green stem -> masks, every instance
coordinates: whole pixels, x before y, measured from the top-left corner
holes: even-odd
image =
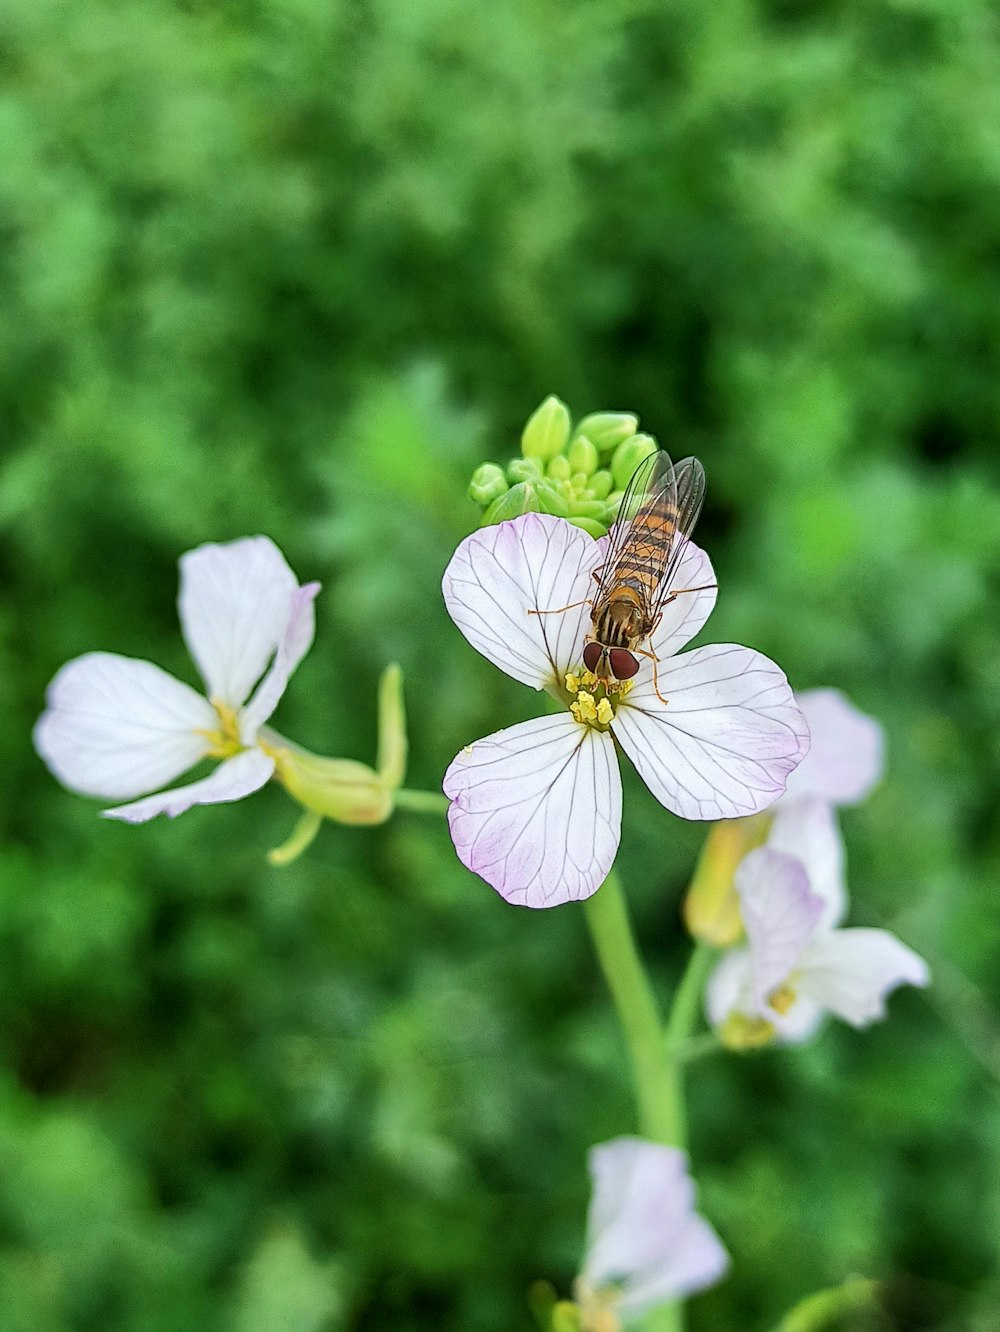
[[[698,1020],[702,994],[714,954],[713,950],[699,941],[692,952],[677,989],[667,1025],[666,1054],[674,1067],[677,1101],[681,1117],[677,1145],[686,1148],[687,1144],[686,1123],[684,1119],[684,1091],[683,1084],[686,1049]]]
[[[438,814],[447,812],[450,803],[447,797],[441,793],[412,790],[402,788],[395,791],[393,797],[396,808],[413,812]]]
[[[585,902],[586,917],[598,958],[617,1009],[629,1052],[638,1107],[639,1131],[646,1139],[682,1147],[684,1118],[677,1072],[672,1062],[665,1057],[663,1032],[659,1012],[642,962],[638,953],[619,874],[613,869],[599,891]]]
[[[290,837],[280,846],[272,849],[266,854],[270,863],[277,866],[284,866],[295,860],[305,851],[315,838],[323,821],[320,814],[310,811],[305,811],[297,822]]]

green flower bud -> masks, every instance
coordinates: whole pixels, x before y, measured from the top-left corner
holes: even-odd
[[[597,412],[589,415],[582,419],[578,425],[575,434],[587,436],[601,453],[609,453],[616,449],[621,443],[634,435],[638,427],[638,417],[631,413],[607,412]]]
[[[559,455],[549,461],[546,471],[549,478],[564,481],[568,481],[572,473],[572,469],[568,460],[565,456]]]
[[[624,489],[641,462],[651,454],[658,451],[657,441],[647,434],[638,433],[618,445],[611,464],[611,468],[616,488]]]
[[[398,664],[393,663],[386,668],[381,677],[378,689],[378,744],[376,764],[379,779],[389,791],[394,791],[402,785],[405,775],[408,750],[405,709],[402,687],[402,671]]]
[[[580,499],[573,502],[571,506],[572,516],[591,518],[606,525],[607,506],[605,501],[599,500],[588,500]]]
[[[604,536],[608,530],[608,524],[593,518],[585,517],[577,517],[571,515],[569,519],[570,523],[598,539]]]
[[[533,482],[539,480],[544,474],[543,464],[537,458],[516,458],[507,465],[507,477],[512,484],[523,482]]]
[[[513,486],[488,507],[482,517],[480,526],[492,525],[521,515],[525,513],[539,511],[539,501],[534,485],[523,482]]]
[[[612,490],[613,480],[611,472],[607,470],[598,470],[589,480],[589,488],[595,498],[600,499],[606,499]]]
[[[502,469],[493,463],[484,463],[476,469],[469,484],[468,491],[469,498],[483,507],[487,506],[506,492],[508,483]]]
[[[570,513],[570,504],[561,491],[547,481],[540,481],[536,488],[536,492],[540,512],[562,517],[568,517]]]
[[[584,1325],[582,1312],[579,1306],[570,1301],[558,1301],[551,1310],[551,1326],[552,1332],[583,1332]]]
[[[581,472],[576,472],[571,475],[569,483],[571,491],[589,498],[590,494],[588,485],[589,479],[587,475]]]
[[[569,437],[571,422],[568,407],[554,395],[550,395],[536,410],[525,425],[521,441],[522,454],[526,458],[532,457],[548,460],[561,453]]]
[[[586,435],[578,434],[569,445],[566,456],[573,471],[582,473],[589,477],[599,468],[599,457],[597,448]]]
[[[621,489],[615,489],[607,496],[606,503],[610,512],[616,517],[624,497],[624,491]]]

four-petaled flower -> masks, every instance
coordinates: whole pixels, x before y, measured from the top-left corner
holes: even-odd
[[[695,1210],[694,1186],[688,1174],[686,1154],[678,1149],[633,1137],[621,1137],[592,1148],[588,1156],[593,1192],[588,1214],[586,1256],[574,1290],[587,1326],[600,1325],[600,1310],[629,1320],[661,1304],[689,1295],[718,1281],[728,1268],[728,1256],[713,1228]]]
[[[554,516],[531,514],[474,533],[461,543],[445,573],[442,589],[449,613],[471,645],[513,678],[551,695],[562,705],[559,713],[515,725],[467,746],[444,775],[451,833],[460,859],[511,903],[541,908],[591,896],[609,873],[619,845],[622,791],[614,741],[624,750],[658,801],[684,819],[728,819],[761,811],[783,794],[788,776],[808,749],[808,729],[781,669],[757,651],[733,645],[712,645],[674,656],[703,626],[715,603],[714,574],[707,556],[691,542],[684,552],[672,586],[681,594],[668,603],[646,647],[658,658],[656,689],[650,663],[619,692],[608,693],[583,671],[581,660],[596,570],[607,546]]]
[[[925,961],[887,930],[875,928],[835,928],[841,917],[843,902],[824,897],[811,878],[811,864],[766,845],[746,855],[736,873],[736,888],[746,935],[746,946],[728,951],[711,975],[706,993],[707,1016],[728,1046],[744,1048],[773,1041],[798,1042],[812,1036],[825,1013],[832,1013],[858,1028],[885,1016],[885,998],[900,984],[925,986],[930,978]]]
[[[207,698],[150,662],[102,652],[88,653],[62,666],[48,689],[46,710],[34,728],[35,747],[55,776],[71,790],[103,798],[134,801],[105,811],[105,815],[138,824],[162,812],[173,817],[196,805],[235,801],[262,787],[273,773],[276,760],[261,737],[261,729],[278,704],[291,675],[313,642],[316,582],[301,586],[279,550],[268,538],[258,536],[220,545],[206,544],[181,556],[178,608],[184,639],[206,687]],[[223,760],[208,777],[187,785],[148,796],[209,756]]]

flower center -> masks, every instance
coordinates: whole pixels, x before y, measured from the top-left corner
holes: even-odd
[[[768,997],[768,1005],[776,1012],[782,1015],[786,1015],[797,999],[797,995],[790,982],[785,982],[774,990]]]
[[[214,698],[210,700],[219,720],[219,727],[214,730],[201,730],[197,732],[205,737],[209,746],[207,757],[225,759],[239,753],[244,747],[240,739],[237,710],[230,705],[218,699]]]
[[[607,730],[615,714],[617,705],[631,689],[633,683],[629,680],[614,683],[613,688],[609,689],[606,683],[588,670],[582,667],[579,672],[568,673],[564,678],[565,688],[574,699],[569,706],[574,719],[579,723],[592,726],[600,730]]]

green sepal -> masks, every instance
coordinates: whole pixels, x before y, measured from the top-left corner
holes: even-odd
[[[534,484],[523,482],[513,486],[484,512],[480,526],[488,526],[517,517],[529,512],[538,512],[541,507]]]

